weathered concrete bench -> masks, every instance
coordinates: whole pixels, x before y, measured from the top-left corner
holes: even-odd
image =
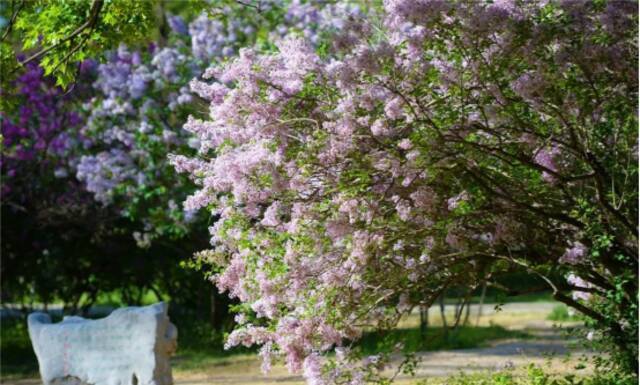
[[[153,305],[142,307],[130,307],[118,309],[105,318],[96,320],[85,319],[81,317],[65,317],[61,323],[52,324],[49,315],[38,312],[30,314],[28,318],[28,328],[33,347],[39,363],[41,377],[45,385],[169,385],[173,383],[170,364],[170,356],[175,352],[177,345],[177,329],[169,320],[167,313],[168,305],[161,302]]]

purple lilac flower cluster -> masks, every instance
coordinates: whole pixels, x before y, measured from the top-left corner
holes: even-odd
[[[28,64],[24,73],[16,81],[17,96],[19,105],[16,115],[12,116],[4,111],[0,113],[1,130],[3,141],[2,174],[3,178],[2,197],[12,192],[14,178],[24,177],[23,173],[30,169],[46,167],[55,171],[55,177],[64,177],[68,175],[68,165],[65,158],[75,149],[81,139],[73,135],[73,130],[78,128],[82,122],[81,116],[76,112],[65,108],[72,96],[64,93],[62,89],[53,85],[52,81],[44,76],[44,71],[35,61]],[[84,63],[83,72],[90,69],[91,63]]]
[[[150,52],[131,51],[122,45],[107,63],[98,66],[98,77],[93,87],[99,92],[85,107],[89,114],[81,134],[92,139],[84,155],[80,158],[76,176],[87,185],[87,189],[95,194],[96,200],[108,204],[113,198],[114,189],[126,182],[130,183],[131,193],[147,181],[146,175],[154,176],[157,158],[162,156],[154,151],[183,144],[185,140],[168,125],[179,106],[191,101],[191,96],[182,85],[181,79],[193,76],[182,43],[175,48],[152,48]]]

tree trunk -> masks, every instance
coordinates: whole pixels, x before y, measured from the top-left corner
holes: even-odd
[[[448,340],[448,327],[446,318],[445,311],[444,292],[440,297],[439,300],[440,312],[442,320],[444,336],[445,340]]]
[[[420,305],[420,326],[421,336],[423,339],[426,337],[426,333],[429,321],[429,307],[425,305]]]
[[[470,307],[471,305],[468,301],[466,304],[466,308],[465,317],[463,322],[463,326],[467,326],[469,321],[470,313]]]
[[[475,326],[477,327],[479,324],[480,317],[482,316],[482,310],[486,293],[486,289],[487,287],[486,282],[484,282],[482,288],[482,290],[478,308]]]

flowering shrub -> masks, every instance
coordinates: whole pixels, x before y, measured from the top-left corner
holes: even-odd
[[[65,90],[54,86],[55,80],[33,62],[29,63],[25,74],[3,91],[2,131],[3,137],[2,182],[2,217],[10,226],[3,226],[3,298],[16,302],[35,297],[44,303],[60,299],[75,312],[80,305],[89,307],[100,293],[116,290],[131,304],[138,295],[148,290],[170,295],[175,309],[185,304],[202,316],[211,300],[201,294],[214,296],[213,288],[203,287],[198,273],[182,271],[177,264],[189,251],[207,245],[207,230],[202,223],[192,223],[191,213],[184,213],[179,204],[193,187],[166,165],[167,152],[194,153],[195,140],[181,130],[182,123],[190,112],[197,115],[207,110],[188,89],[189,81],[211,63],[225,60],[243,45],[259,41],[261,45],[268,45],[269,35],[279,36],[295,28],[311,38],[322,26],[320,14],[334,14],[340,7],[327,7],[319,11],[316,4],[292,2],[290,9],[283,3],[264,3],[259,15],[250,7],[214,8],[213,18],[201,15],[188,24],[181,17],[168,15],[166,19],[172,31],[147,48],[137,50],[123,45],[96,68],[97,76],[86,76],[88,61],[82,65],[73,85]],[[216,298],[216,322],[226,316],[227,300]],[[131,250],[132,243],[144,249]]]
[[[252,31],[247,29],[241,30],[240,19],[230,21],[226,27],[221,21],[210,19],[204,13],[188,25],[178,16],[168,16],[168,22],[172,30],[169,36],[169,45],[162,47],[152,44],[147,51],[133,51],[122,45],[108,62],[99,66],[97,79],[94,86],[98,94],[84,107],[89,117],[81,134],[91,139],[77,166],[77,176],[102,204],[112,204],[123,209],[123,215],[143,222],[144,227],[133,234],[140,247],[148,247],[153,238],[166,234],[184,236],[189,230],[188,224],[193,218],[192,213],[181,210],[176,202],[182,201],[191,188],[166,164],[166,154],[170,152],[191,153],[190,147],[198,145],[178,128],[190,113],[197,113],[192,105],[193,97],[188,88],[189,81],[201,72],[201,68],[211,61],[231,55],[246,37],[241,39],[243,33]]]
[[[622,2],[460,2],[388,0],[380,17],[347,17],[331,48],[317,54],[311,41],[289,37],[279,41],[274,53],[242,48],[237,59],[205,71],[205,81],[193,81],[192,90],[211,102],[209,120],[190,118],[184,128],[199,138],[199,157],[171,156],[171,162],[201,187],[184,202],[187,210],[205,208],[221,219],[210,228],[214,249],[198,253],[199,261],[212,264],[217,286],[242,302],[236,330],[229,336],[227,346],[260,344],[266,370],[272,357],[283,357],[290,371],[301,371],[310,383],[358,383],[379,379],[376,370],[384,367],[384,356],[361,359],[349,346],[366,327],[388,329],[418,304],[430,304],[449,286],[475,287],[508,271],[521,270],[539,276],[553,289],[555,298],[585,314],[610,342],[614,365],[631,372],[637,371],[637,73],[635,43],[637,16],[635,6]],[[557,282],[549,277],[558,273],[573,274],[568,282]]]
[[[153,48],[148,52],[132,52],[122,45],[109,62],[99,66],[97,79],[94,86],[98,93],[85,108],[90,113],[81,134],[89,139],[84,154],[79,160],[76,173],[78,179],[85,183],[87,190],[93,193],[97,201],[121,207],[125,215],[133,219],[145,221],[146,231],[156,224],[159,234],[169,231],[183,235],[187,230],[184,215],[175,202],[185,195],[184,186],[166,166],[162,154],[171,151],[188,151],[187,135],[180,135],[173,129],[184,115],[194,111],[183,106],[193,98],[186,90],[184,79],[194,76],[196,69],[190,66],[185,45],[179,40],[175,47]],[[146,234],[140,240],[140,246],[148,246],[151,234]],[[167,186],[173,186],[170,196]]]
[[[85,150],[77,165],[77,176],[102,204],[110,204],[122,208],[125,216],[143,221],[144,227],[133,233],[141,247],[148,247],[153,239],[164,234],[183,236],[191,229],[189,223],[194,217],[193,210],[183,211],[178,205],[194,188],[167,164],[166,153],[194,154],[199,141],[180,128],[189,114],[203,115],[204,105],[200,106],[188,86],[191,79],[200,75],[208,65],[234,57],[241,45],[250,45],[269,30],[272,36],[288,33],[291,28],[299,28],[304,35],[317,42],[319,33],[344,6],[334,6],[319,10],[320,3],[303,3],[296,1],[289,6],[283,2],[267,2],[259,15],[252,8],[239,5],[223,8],[224,19],[211,17],[204,13],[188,24],[180,16],[168,15],[167,21],[172,30],[164,47],[153,44],[145,51],[134,51],[123,45],[112,56],[108,62],[99,66],[97,79],[94,85],[97,94],[84,108],[87,113],[87,123],[80,134],[88,139]]]

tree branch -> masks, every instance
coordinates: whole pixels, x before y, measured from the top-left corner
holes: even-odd
[[[37,52],[32,55],[20,63],[23,66],[32,61],[37,59],[63,44],[71,40],[80,34],[86,29],[91,28],[97,23],[99,16],[101,10],[103,5],[103,0],[94,0],[91,8],[89,18],[80,26],[75,30],[68,36],[64,38],[59,42],[49,47],[44,48]]]
[[[597,160],[593,154],[587,153],[587,157],[589,164],[593,167],[595,176],[597,195],[598,200],[603,207],[626,227],[637,240],[638,238],[638,230],[637,226],[633,224],[607,201],[604,190],[605,190],[603,178],[607,177],[607,174],[604,168]]]

